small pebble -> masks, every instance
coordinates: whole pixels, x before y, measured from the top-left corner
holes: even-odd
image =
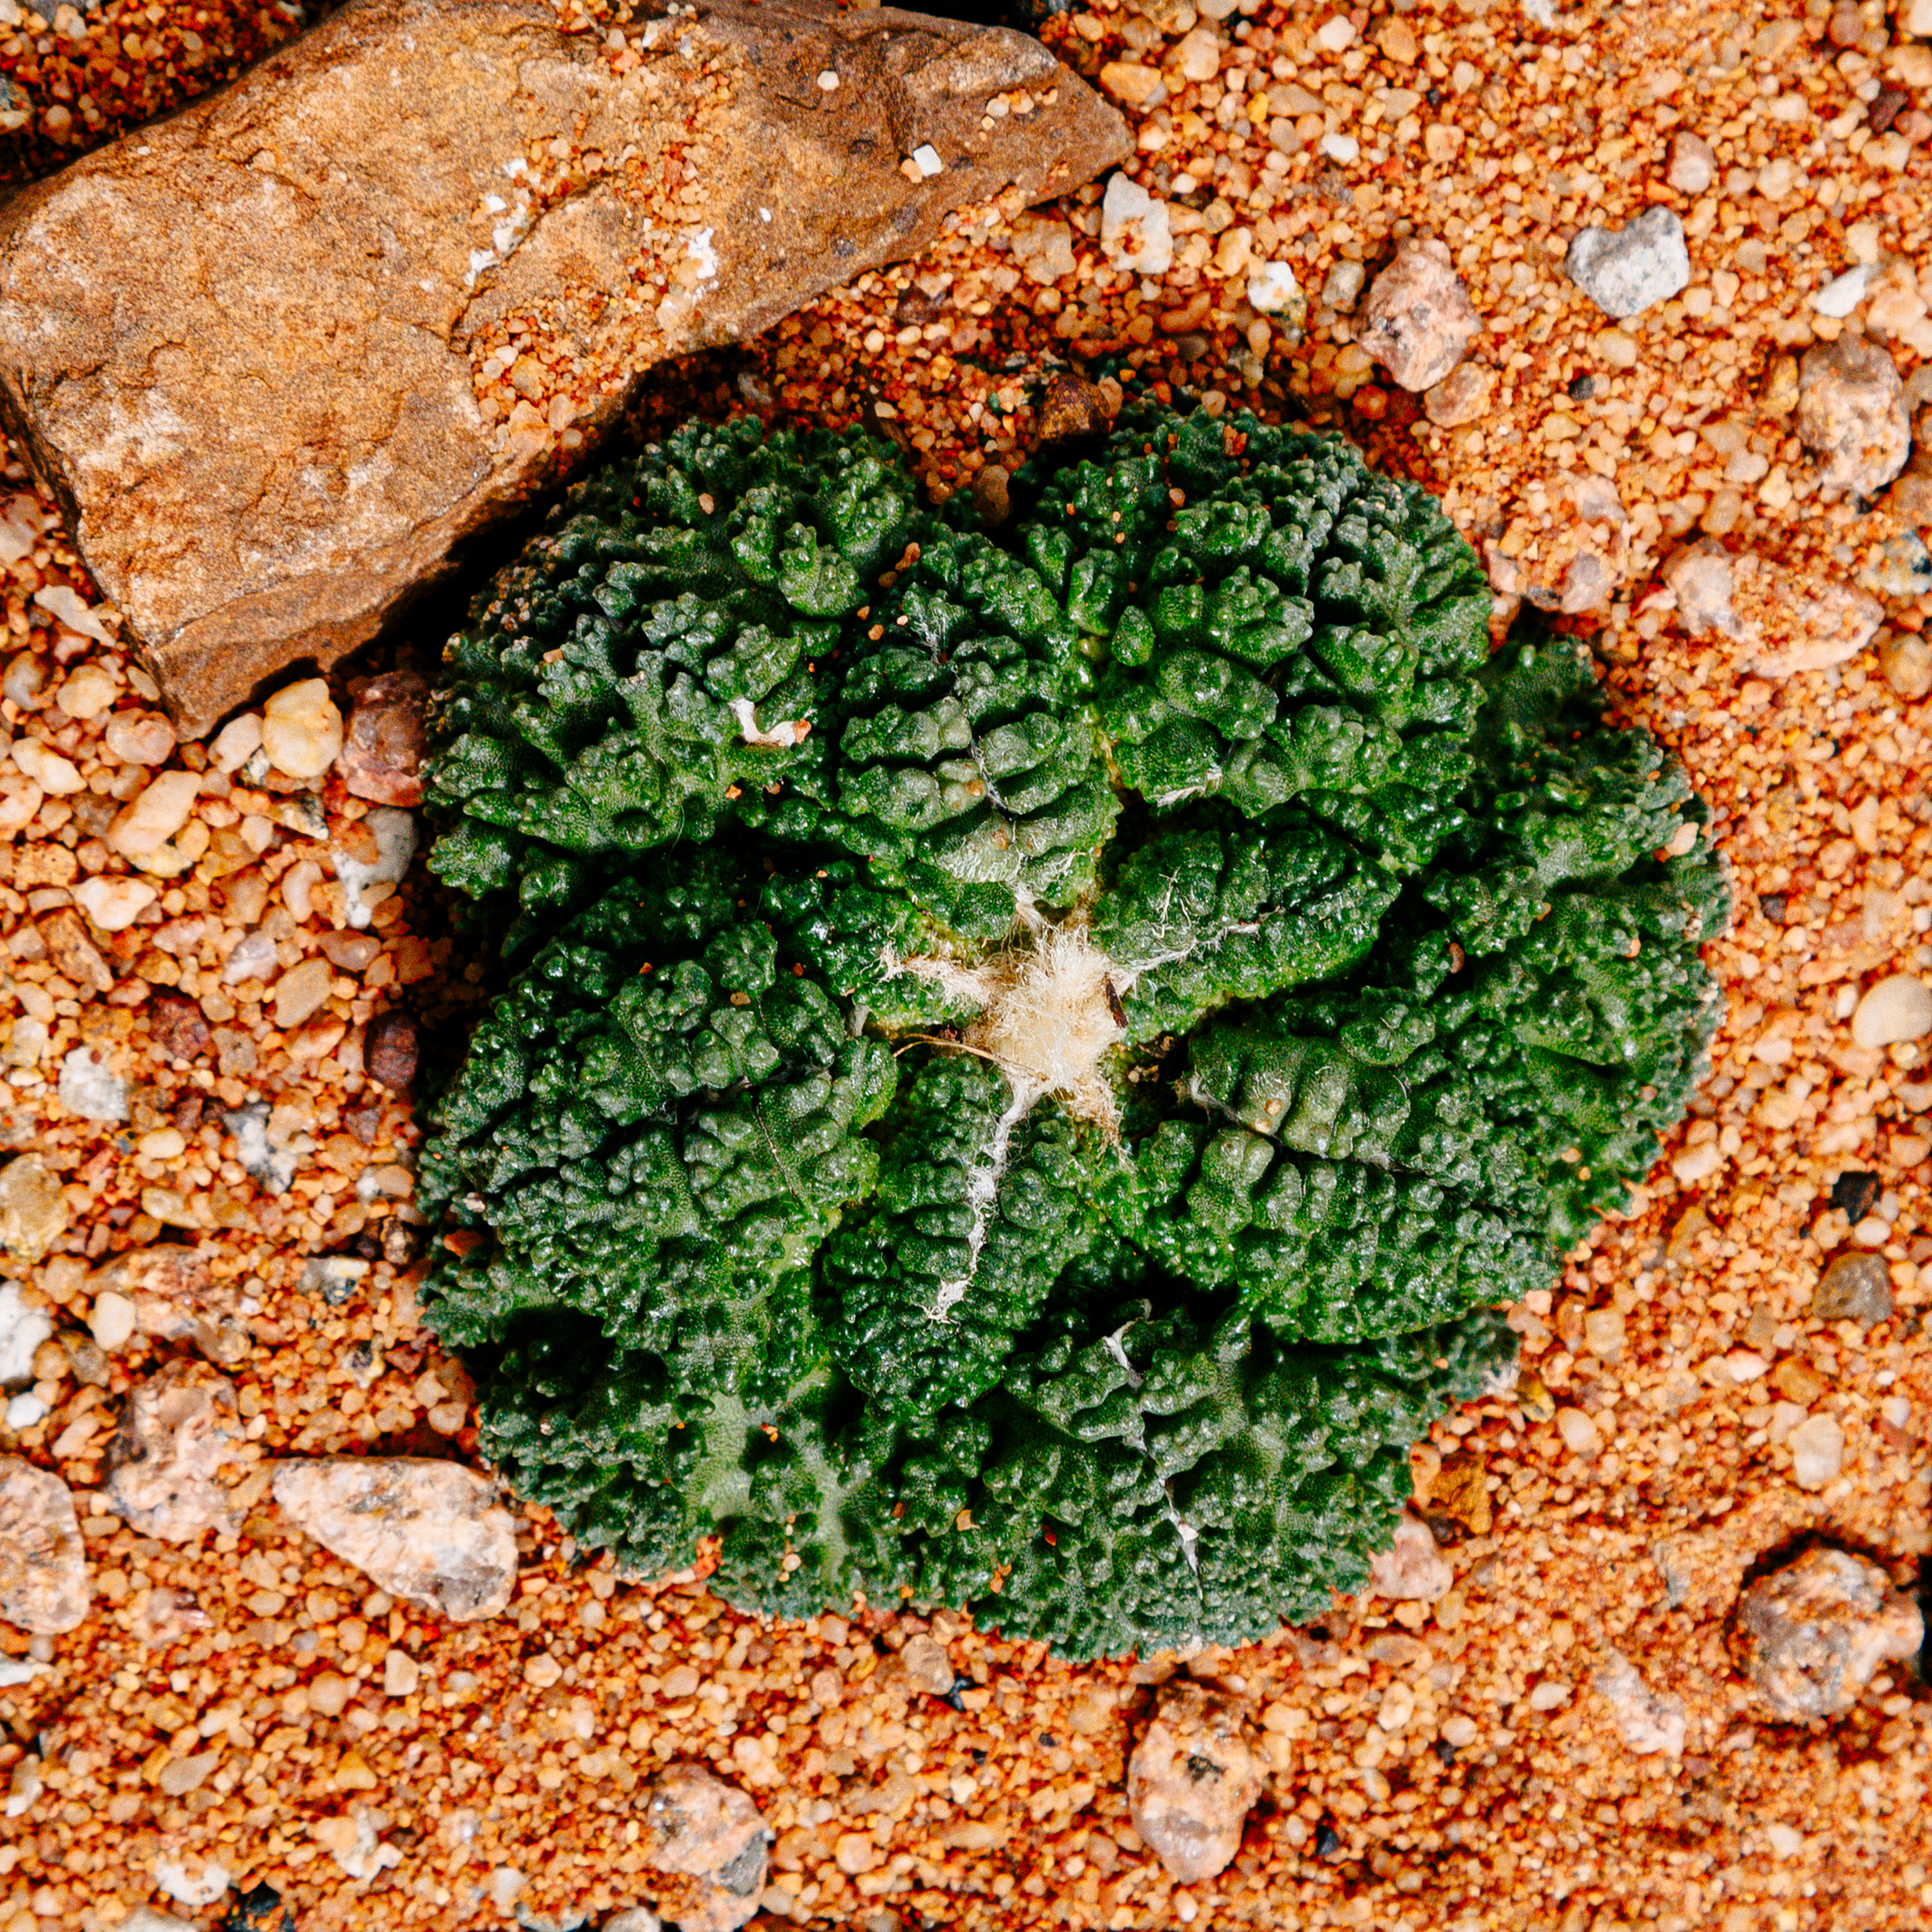
[[[134,1334],[136,1325],[136,1307],[131,1298],[112,1291],[106,1291],[95,1296],[90,1319],[90,1333],[97,1345],[110,1355],[125,1346]]]
[[[108,754],[123,763],[148,766],[162,765],[174,752],[177,741],[174,726],[165,717],[156,713],[133,711],[117,713],[108,723],[104,738]]]
[[[155,1881],[163,1891],[177,1903],[197,1909],[213,1904],[230,1888],[231,1873],[216,1860],[202,1856],[185,1855],[157,1857],[152,1867]]]
[[[84,722],[92,720],[113,704],[120,689],[117,680],[101,665],[88,663],[81,666],[68,677],[57,693],[57,701],[69,717]]]
[[[1399,387],[1422,392],[1445,379],[1483,325],[1456,273],[1446,246],[1438,242],[1406,242],[1371,287],[1358,337],[1361,349],[1383,365]]]
[[[1793,1431],[1786,1442],[1792,1455],[1793,1480],[1804,1490],[1818,1491],[1829,1485],[1841,1472],[1845,1441],[1841,1424],[1829,1414],[1813,1415]]]
[[[1895,695],[1907,703],[1916,702],[1932,693],[1932,645],[1919,633],[1907,631],[1882,637],[1877,648],[1881,674]]]
[[[429,689],[423,678],[409,670],[400,670],[371,679],[356,697],[337,763],[348,792],[385,806],[413,808],[421,803],[425,707]]]
[[[0,1280],[0,1387],[10,1387],[31,1379],[36,1372],[36,1355],[53,1335],[53,1324],[43,1308],[28,1305],[20,1283]]]
[[[1265,1787],[1266,1768],[1249,1741],[1250,1710],[1244,1701],[1181,1677],[1162,1686],[1153,1719],[1132,1753],[1127,1769],[1127,1799],[1133,1825],[1174,1878],[1184,1885],[1213,1877],[1227,1867],[1239,1850],[1248,1812]]]
[[[1911,430],[1897,368],[1884,347],[1849,332],[1831,342],[1816,344],[1801,358],[1794,426],[1803,444],[1823,459],[1819,478],[1826,491],[1872,498],[1904,468],[1911,448]]]
[[[1291,311],[1302,301],[1299,286],[1291,265],[1281,261],[1267,261],[1257,265],[1250,273],[1246,291],[1249,303],[1258,313],[1273,315]]]
[[[1835,1257],[1821,1275],[1807,1312],[1813,1319],[1826,1321],[1851,1321],[1868,1328],[1890,1318],[1895,1308],[1888,1265],[1880,1255],[1869,1254],[1843,1254]]]
[[[67,1229],[69,1215],[59,1181],[35,1155],[25,1153],[0,1167],[0,1248],[27,1266],[38,1262]]]
[[[733,1932],[756,1915],[768,1874],[768,1834],[755,1803],[741,1790],[720,1780],[700,1764],[675,1761],[657,1774],[640,1794],[649,1861],[658,1871],[707,1880],[707,1891],[697,1918],[679,1918],[687,1932]],[[874,1862],[884,1862],[884,1855],[868,1833],[860,1835],[875,1854]]]
[[[220,1473],[238,1457],[243,1441],[234,1385],[205,1363],[175,1357],[132,1391],[108,1454],[106,1500],[138,1534],[178,1544],[196,1541],[210,1530],[232,1534],[242,1522]]]
[[[245,764],[262,745],[263,723],[260,714],[250,712],[240,715],[224,727],[209,743],[209,758],[215,769],[225,774],[232,774]]]
[[[126,1084],[100,1056],[98,1048],[75,1047],[63,1058],[58,1090],[61,1105],[81,1118],[116,1124],[128,1118]]]
[[[1619,1308],[1610,1307],[1590,1310],[1584,1317],[1584,1335],[1591,1353],[1607,1364],[1620,1360],[1624,1351],[1626,1330],[1625,1318]]]
[[[59,797],[73,796],[85,789],[85,781],[72,761],[33,737],[23,737],[12,743],[11,751],[12,761],[25,775],[49,795]]]
[[[71,1492],[59,1476],[13,1456],[0,1456],[0,1618],[32,1635],[56,1636],[76,1628],[87,1617],[92,1593],[84,1547]]]
[[[1102,205],[1101,243],[1110,264],[1117,269],[1156,276],[1164,275],[1172,265],[1174,253],[1169,207],[1122,172],[1108,178]]]
[[[108,841],[114,850],[137,863],[153,857],[187,824],[202,782],[195,774],[183,771],[161,772],[115,819],[108,834]]]
[[[1620,230],[1591,226],[1580,230],[1569,245],[1565,270],[1581,291],[1606,313],[1620,319],[1635,316],[1679,293],[1690,284],[1690,265],[1682,222],[1672,209],[1654,206]]]
[[[156,1044],[168,1058],[192,1062],[207,1054],[213,1037],[199,1003],[186,995],[163,989],[149,996],[148,1012]]]
[[[1339,314],[1353,312],[1366,283],[1366,267],[1361,261],[1341,258],[1333,264],[1324,282],[1320,300],[1323,306],[1332,308]]]
[[[330,848],[329,860],[345,891],[345,911],[348,925],[360,931],[371,924],[374,907],[364,896],[372,887],[393,885],[402,880],[416,851],[418,836],[415,816],[408,810],[377,806],[339,843]]]
[[[392,1009],[380,1014],[371,1022],[365,1038],[364,1058],[366,1070],[371,1077],[393,1091],[405,1091],[414,1079],[418,1065],[419,1050],[416,1023],[408,1014]]]
[[[275,769],[294,779],[313,779],[325,774],[343,746],[343,719],[330,699],[327,681],[315,677],[284,688],[270,698],[263,710],[261,744]]]
[[[1400,1601],[1433,1603],[1444,1596],[1454,1584],[1454,1570],[1441,1552],[1426,1523],[1410,1508],[1398,1524],[1390,1548],[1372,1557],[1366,1594]]]
[[[1923,979],[1910,974],[1893,974],[1877,981],[1861,996],[1852,1017],[1852,1034],[1855,1044],[1861,1048],[1874,1048],[1921,1040],[1932,1031],[1932,988]]]
[[[276,1026],[284,1031],[292,1030],[312,1016],[328,1000],[332,976],[330,963],[324,958],[312,957],[300,962],[280,979],[276,987],[275,996],[275,1020]]]
[[[1840,1715],[1853,1708],[1882,1664],[1913,1658],[1924,1640],[1924,1618],[1909,1595],[1893,1590],[1888,1574],[1871,1560],[1829,1546],[1810,1548],[1794,1561],[1754,1581],[1741,1594],[1732,1645],[1747,1674],[1779,1719],[1799,1722]]]
[[[1709,143],[1694,133],[1680,131],[1673,138],[1666,176],[1667,184],[1674,192],[1689,196],[1701,195],[1715,179],[1716,156]]]
[[[365,1572],[382,1589],[454,1622],[495,1616],[508,1604],[518,1566],[513,1524],[486,1478],[454,1462],[417,1457],[325,1457],[276,1461],[273,1480],[274,1498],[294,1524],[340,1557]]]
[[[1687,1717],[1681,1699],[1656,1692],[1628,1658],[1613,1650],[1607,1662],[1596,1670],[1591,1678],[1592,1687],[1609,1705],[1628,1750],[1635,1756],[1682,1755],[1687,1734]]]
[[[1457,427],[1480,420],[1489,410],[1494,381],[1493,372],[1477,363],[1464,362],[1424,393],[1424,410],[1429,421],[1442,427]]]
[[[82,880],[73,888],[74,898],[94,927],[105,934],[126,930],[158,896],[157,888],[145,880],[123,874],[99,874]]]
[[[1221,37],[1208,28],[1197,27],[1184,36],[1174,53],[1183,75],[1189,82],[1203,83],[1211,80],[1219,74],[1224,44]]]
[[[1593,1457],[1601,1447],[1601,1434],[1595,1423],[1583,1411],[1573,1407],[1557,1407],[1555,1418],[1555,1424],[1565,1445],[1573,1454],[1585,1458]]]
[[[943,1698],[954,1689],[955,1674],[944,1647],[930,1636],[921,1633],[908,1639],[901,1654],[909,1679],[915,1688],[931,1695]]]
[[[1886,540],[1874,558],[1859,573],[1860,586],[1878,597],[1903,601],[1932,591],[1932,552],[1916,530],[1907,530]]]
[[[1812,307],[1820,314],[1829,319],[1840,320],[1850,316],[1863,299],[1871,272],[1869,264],[1859,264],[1827,282],[1812,298]]]
[[[305,1295],[318,1296],[331,1307],[340,1307],[349,1300],[358,1286],[370,1272],[373,1263],[359,1257],[341,1256],[312,1257],[305,1263],[298,1284],[299,1291]]]

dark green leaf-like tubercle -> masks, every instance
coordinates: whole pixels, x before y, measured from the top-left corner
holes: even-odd
[[[1488,650],[1489,591],[1473,555],[1424,491],[1371,474],[1344,444],[1256,423],[1142,413],[1088,460],[1021,471],[1004,531],[919,507],[910,478],[863,439],[694,426],[577,487],[552,529],[497,580],[450,650],[431,768],[441,874],[507,913],[512,975],[439,1104],[422,1191],[458,1238],[431,1278],[431,1319],[480,1369],[486,1444],[525,1491],[641,1569],[674,1568],[716,1533],[724,1594],[787,1615],[867,1594],[951,1604],[1077,1655],[1251,1638],[1361,1584],[1407,1492],[1406,1447],[1513,1357],[1495,1306],[1551,1281],[1561,1255],[1646,1169],[1697,1079],[1717,1009],[1697,947],[1728,910],[1701,802],[1647,735],[1607,725],[1587,663],[1558,638]],[[1090,964],[1092,1095],[1025,1073],[989,987],[1038,992],[1055,945],[1076,935]]]

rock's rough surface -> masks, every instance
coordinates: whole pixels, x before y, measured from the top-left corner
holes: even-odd
[[[426,1458],[336,1457],[277,1463],[272,1483],[275,1501],[304,1531],[390,1592],[458,1622],[494,1616],[507,1606],[516,1578],[517,1556],[513,1524],[487,1480],[458,1464]]]
[[[1754,552],[1732,553],[1716,538],[1707,537],[1678,551],[1662,568],[1663,580],[1674,596],[1680,624],[1693,635],[1715,633],[1726,641],[1737,669],[1774,679],[1843,663],[1871,642],[1884,618],[1883,607],[1870,596],[1842,585],[1792,575]]]
[[[1802,1489],[1814,1491],[1827,1488],[1842,1473],[1845,1446],[1845,1432],[1837,1418],[1829,1414],[1812,1414],[1795,1427],[1785,1441],[1791,1457],[1792,1480]]]
[[[281,688],[267,700],[262,712],[262,747],[274,768],[292,779],[317,779],[326,771],[343,746],[342,716],[331,700],[327,681],[310,677]]]
[[[391,808],[415,808],[422,800],[421,765],[425,748],[425,681],[413,672],[402,669],[372,679],[356,697],[344,743],[337,762],[346,790],[352,794]]]
[[[929,1635],[917,1634],[908,1641],[901,1655],[908,1678],[915,1688],[932,1696],[944,1697],[951,1693],[957,1680],[946,1648]]]
[[[1670,148],[1666,179],[1670,188],[1678,193],[1694,196],[1703,193],[1716,176],[1716,155],[1708,142],[1693,133],[1683,131],[1674,136]]]
[[[1828,1321],[1850,1320],[1868,1328],[1891,1317],[1895,1307],[1887,1263],[1881,1255],[1870,1253],[1848,1253],[1836,1256],[1821,1275],[1807,1313],[1813,1319]]]
[[[415,1077],[419,1060],[419,1041],[416,1024],[408,1014],[391,1008],[371,1020],[365,1038],[364,1056],[365,1069],[370,1077],[392,1091],[406,1090]]]
[[[0,211],[0,418],[66,509],[93,578],[123,613],[177,724],[197,735],[297,656],[323,667],[367,639],[470,538],[550,482],[579,448],[618,419],[638,371],[667,357],[754,334],[824,289],[929,245],[950,211],[1010,192],[1017,206],[1069,191],[1128,151],[1122,120],[1037,42],[1016,33],[882,8],[841,14],[811,5],[710,0],[630,28],[626,45],[562,30],[539,0],[354,0],[232,85],[19,192]],[[989,101],[1024,87],[1039,105],[1031,115],[988,116]]]
[[[58,1476],[14,1457],[0,1457],[0,1619],[34,1635],[58,1635],[77,1627],[86,1617],[91,1595],[84,1549],[71,1493]]]
[[[1865,1049],[1921,1040],[1932,1031],[1932,986],[1914,974],[1897,974],[1880,979],[1865,991],[1853,1014],[1854,1043]]]
[[[0,1250],[27,1266],[38,1262],[66,1229],[68,1219],[66,1204],[58,1176],[34,1154],[21,1155],[0,1168]]]
[[[240,1515],[220,1473],[238,1459],[243,1440],[234,1386],[206,1364],[175,1358],[133,1391],[108,1453],[108,1498],[116,1512],[139,1533],[173,1542],[188,1542],[211,1529],[231,1532],[240,1526]]]
[[[1898,370],[1884,347],[1849,332],[1829,342],[1815,344],[1802,358],[1795,427],[1803,444],[1822,458],[1820,479],[1825,491],[1873,498],[1904,469],[1911,449],[1911,427]]]
[[[11,1389],[33,1380],[35,1357],[39,1349],[53,1335],[52,1322],[42,1307],[28,1304],[18,1282],[0,1282],[0,1388]]]
[[[122,1254],[91,1274],[86,1287],[98,1307],[105,1297],[118,1297],[132,1306],[131,1329],[159,1341],[188,1341],[213,1362],[231,1367],[246,1357],[252,1341],[235,1282],[215,1280],[207,1257],[196,1250],[175,1244],[159,1244]]]
[[[1246,1815],[1265,1786],[1265,1768],[1249,1740],[1246,1707],[1239,1700],[1186,1678],[1163,1686],[1156,1713],[1128,1761],[1128,1800],[1133,1825],[1176,1880],[1185,1884],[1213,1876],[1224,1869],[1239,1851]]]
[[[1743,1668],[1778,1717],[1791,1721],[1835,1716],[1851,1708],[1882,1664],[1912,1657],[1924,1639],[1922,1612],[1907,1595],[1893,1590],[1885,1573],[1874,1562],[1835,1548],[1813,1548],[1788,1566],[1753,1582],[1740,1598],[1734,1633],[1734,1648]]]
[[[63,1058],[57,1091],[61,1105],[78,1117],[105,1123],[125,1122],[128,1116],[125,1081],[108,1063],[98,1048],[81,1047],[75,1048]]]
[[[1613,1651],[1607,1662],[1593,1673],[1592,1686],[1609,1706],[1627,1748],[1636,1756],[1683,1753],[1688,1722],[1681,1699],[1654,1690],[1628,1658]]]
[[[1432,423],[1444,427],[1457,427],[1479,420],[1489,409],[1494,380],[1493,372],[1477,364],[1461,363],[1440,382],[1430,388],[1424,398],[1424,412]]]
[[[1173,260],[1171,215],[1168,205],[1124,174],[1115,174],[1108,183],[1102,205],[1102,245],[1114,268],[1150,275],[1165,275]]]
[[[756,1915],[768,1871],[768,1836],[761,1815],[746,1793],[717,1779],[698,1764],[679,1761],[668,1765],[645,1787],[643,1812],[648,1838],[647,1856],[656,1871],[698,1879],[700,1895],[692,1906],[679,1907],[674,1920],[682,1932],[733,1932]]]
[[[1405,242],[1370,289],[1358,340],[1362,350],[1382,364],[1399,386],[1412,391],[1425,391],[1447,378],[1483,325],[1454,269],[1447,245],[1436,241],[1413,241]]]
[[[1411,1511],[1399,1523],[1391,1547],[1371,1558],[1369,1586],[1363,1594],[1401,1601],[1434,1603],[1445,1595],[1454,1584],[1454,1572],[1447,1558],[1442,1555],[1425,1521]]]
[[[1607,314],[1619,319],[1634,316],[1682,291],[1690,280],[1690,264],[1681,219],[1668,208],[1653,207],[1620,229],[1586,227],[1572,240],[1566,258],[1566,271],[1578,288]]]

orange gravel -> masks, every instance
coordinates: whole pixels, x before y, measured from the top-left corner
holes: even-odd
[[[1821,498],[1779,358],[1852,327],[1890,347],[1916,412],[1927,401],[1932,55],[1872,0],[1766,6],[1422,4],[1385,14],[1141,0],[1058,16],[1049,41],[1130,107],[1137,179],[1172,205],[1175,264],[1158,282],[1112,270],[1098,242],[1100,183],[1029,219],[986,210],[922,261],[838,291],[751,344],[662,373],[641,420],[746,405],[877,425],[944,491],[1025,451],[1042,367],[1097,358],[1133,391],[1305,413],[1438,491],[1508,593],[1593,544],[1616,578],[1608,607],[1579,617],[1623,717],[1646,723],[1686,758],[1735,868],[1736,921],[1708,949],[1730,1001],[1708,1083],[1637,1201],[1512,1316],[1525,1349],[1520,1387],[1448,1419],[1413,1460],[1457,1581],[1435,1606],[1341,1603],[1321,1625],[1185,1665],[1249,1699],[1271,1783],[1226,1873],[1177,1888],[1127,1821],[1124,1761],[1169,1657],[1076,1668],[940,1612],[760,1624],[712,1600],[699,1576],[624,1583],[526,1510],[518,1598],[501,1619],[454,1627],[392,1601],[291,1528],[266,1495],[270,1457],[376,1450],[475,1457],[467,1380],[419,1325],[410,1113],[362,1072],[362,1027],[398,1005],[421,1022],[426,1054],[453,1051],[486,973],[420,867],[375,907],[368,947],[342,948],[345,899],[328,855],[369,838],[359,799],[210,771],[205,747],[172,747],[92,590],[14,454],[0,484],[0,738],[40,741],[79,781],[62,793],[0,765],[0,1158],[31,1152],[63,1188],[67,1228],[20,1276],[57,1325],[34,1364],[42,1418],[0,1440],[75,1489],[96,1598],[84,1626],[50,1641],[0,1624],[0,1932],[112,1932],[141,1904],[212,1927],[224,1907],[175,1904],[157,1873],[208,1861],[284,1892],[303,1930],[569,1924],[678,1891],[646,1869],[633,1791],[662,1760],[692,1757],[752,1793],[776,1837],[763,1919],[854,1931],[1208,1926],[1781,1932],[1928,1924],[1932,1696],[1901,1669],[1829,1726],[1773,1723],[1730,1661],[1726,1627],[1741,1581],[1808,1534],[1827,1534],[1915,1583],[1929,1549],[1932,1082],[1921,1046],[1858,1047],[1849,1016],[1871,982],[1932,970],[1932,712],[1913,666],[1932,598],[1888,579],[1879,640],[1842,669],[1752,679],[1651,604],[1659,561],[1698,529],[1847,583],[1928,508],[1912,477],[1874,510]],[[253,1325],[256,1346],[232,1373],[252,1459],[232,1466],[243,1529],[175,1547],[136,1536],[107,1509],[101,1465],[124,1395],[160,1357],[146,1338],[90,1357],[88,1268],[164,1236],[200,1245]],[[0,178],[24,179],[215,82],[289,29],[285,10],[174,4],[39,15],[0,1]],[[1485,325],[1441,425],[1369,363],[1325,289],[1338,263],[1375,270],[1408,233],[1442,239]],[[1561,273],[1570,237],[1663,203],[1684,218],[1693,281],[1678,298],[1613,325]],[[130,872],[107,834],[158,769],[205,774],[163,874]],[[1883,1257],[1898,1312],[1871,1330],[1806,1314],[1824,1263],[1848,1247]],[[1619,1655],[1686,1714],[1683,1752],[1634,1756],[1595,1677]],[[76,1048],[127,1083],[125,1124],[70,1114],[56,1087]],[[146,879],[154,900],[120,931],[91,929],[74,895],[92,877]],[[258,1100],[292,1180],[265,1192],[222,1114]],[[297,1289],[306,1257],[358,1241],[371,1264],[338,1307]],[[1286,260],[1307,297],[1303,327],[1247,307],[1249,271]],[[213,1042],[193,1061],[163,1050],[157,993],[195,999]],[[1840,1468],[1800,1486],[1790,1439],[1822,1416],[1838,1423]],[[1695,195],[1667,186],[1671,140],[1688,130],[1714,149],[1714,180]],[[1842,322],[1812,307],[1825,280],[1871,262],[1866,301]],[[75,719],[55,696],[85,664],[108,678],[105,708]],[[961,1678],[957,1709],[923,1687],[924,1633]],[[1622,525],[1571,508],[1590,474],[1615,486]],[[1843,1173],[1875,1176],[1855,1224],[1830,1196]],[[232,983],[223,962],[256,929],[269,941]]]

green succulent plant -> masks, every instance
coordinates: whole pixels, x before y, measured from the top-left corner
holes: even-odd
[[[642,1571],[675,1568],[716,1533],[723,1595],[787,1614],[850,1600],[941,1602],[1079,1655],[1251,1638],[1360,1585],[1408,1494],[1407,1445],[1514,1359],[1496,1305],[1552,1281],[1562,1255],[1648,1166],[1698,1076],[1717,1007],[1696,948],[1727,907],[1701,802],[1647,734],[1607,726],[1586,660],[1555,636],[1490,651],[1486,580],[1427,492],[1370,472],[1346,444],[1252,419],[1130,413],[1094,453],[1021,470],[1003,528],[921,508],[908,474],[861,438],[696,425],[577,486],[555,526],[490,589],[450,650],[431,762],[441,874],[506,912],[514,972],[437,1107],[422,1188],[450,1231],[430,1287],[430,1320],[480,1368],[485,1443],[525,1491]]]

